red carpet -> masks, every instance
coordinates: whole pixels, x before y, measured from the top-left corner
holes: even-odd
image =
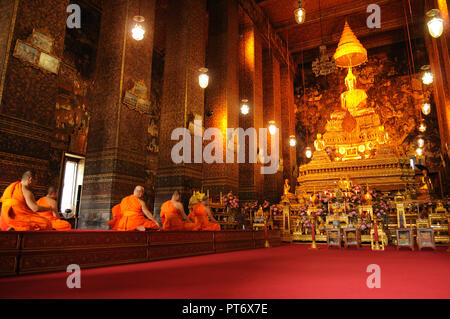
[[[439,247],[438,251],[413,251],[403,250],[397,251],[392,246],[383,252],[373,252],[366,246],[359,250],[331,249],[321,246],[319,250],[309,250],[307,245],[284,245],[276,248],[250,250],[128,265],[81,270],[81,289],[70,289],[66,287],[67,273],[60,273],[4,278],[0,278],[0,298],[190,298],[331,298],[450,298],[450,253],[446,251],[446,247]],[[366,271],[368,264],[378,264],[381,268],[381,288],[369,289],[366,285],[366,280],[369,275]]]

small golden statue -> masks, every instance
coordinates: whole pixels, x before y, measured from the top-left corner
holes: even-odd
[[[419,199],[424,198],[429,198],[431,193],[433,193],[434,190],[433,185],[429,176],[428,175],[428,170],[425,168],[421,170],[423,175],[421,179],[422,186],[419,187],[418,191],[419,195]]]
[[[349,191],[353,185],[353,184],[349,179],[347,176],[345,180],[344,179],[343,181],[341,177],[338,183],[339,188],[346,191]]]
[[[325,142],[322,136],[323,135],[319,133],[317,134],[317,138],[314,142],[314,146],[317,152],[318,151],[322,151],[325,147]]]
[[[284,188],[284,195],[287,195],[292,193],[289,193],[290,188],[289,181],[288,179],[285,179]]]

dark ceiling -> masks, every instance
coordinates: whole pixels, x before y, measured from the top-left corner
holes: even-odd
[[[312,60],[318,55],[318,47],[323,43],[327,45],[330,54],[334,53],[346,19],[362,44],[369,49],[407,41],[406,21],[409,21],[410,34],[412,38],[423,37],[424,25],[424,4],[423,0],[310,0],[305,0],[306,21],[299,26],[294,19],[295,0],[262,0],[257,2],[269,18],[275,30],[288,44],[289,50],[297,62],[303,49],[305,63]],[[381,9],[381,29],[368,29],[366,22],[367,18],[370,14],[367,10],[367,5],[377,3]]]

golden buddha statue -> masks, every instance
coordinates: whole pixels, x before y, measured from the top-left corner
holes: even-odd
[[[314,146],[316,150],[316,151],[320,151],[324,150],[325,146],[325,141],[323,139],[322,134],[318,133],[317,135],[317,139],[314,142]]]
[[[423,175],[421,178],[421,185],[418,189],[419,197],[419,199],[425,198],[429,198],[430,194],[433,193],[434,190],[433,185],[429,176],[428,175],[428,170],[426,169],[422,169],[422,173]]]
[[[356,115],[355,113],[366,106],[367,95],[365,91],[361,89],[356,89],[356,78],[352,72],[352,68],[350,67],[347,75],[345,79],[345,85],[348,90],[341,94],[341,107],[349,111],[351,115]]]
[[[285,179],[284,188],[284,195],[286,195],[290,194],[289,192],[290,188],[289,181],[288,179]]]

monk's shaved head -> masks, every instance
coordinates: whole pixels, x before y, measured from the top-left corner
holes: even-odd
[[[51,186],[48,187],[47,195],[51,195],[56,193],[57,191],[56,187],[55,187],[51,185]]]
[[[133,194],[135,196],[138,198],[142,198],[144,194],[144,187],[140,185],[139,185],[135,187]]]
[[[175,190],[172,196],[173,201],[174,200],[179,201],[179,200],[181,196],[179,192],[179,191],[176,190],[176,192]]]
[[[30,179],[28,178],[32,178],[34,177],[34,173],[30,170],[27,171],[23,173],[21,178],[23,182],[24,181]]]

